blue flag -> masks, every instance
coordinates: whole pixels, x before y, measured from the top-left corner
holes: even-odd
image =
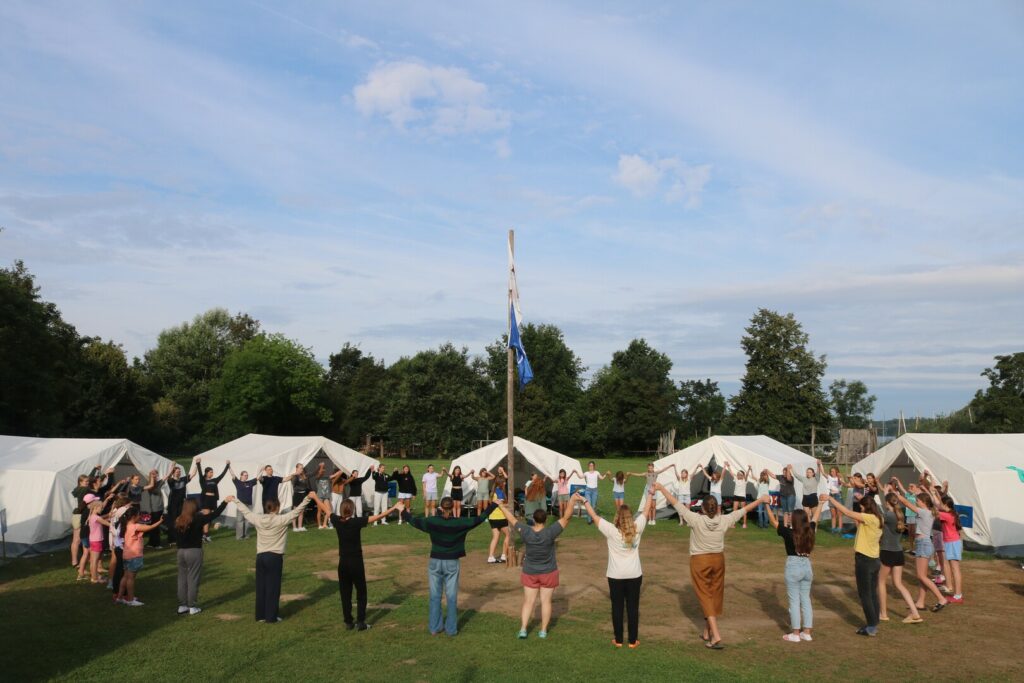
[[[532,380],[534,375],[521,340],[519,328],[519,322],[516,316],[516,308],[514,304],[510,304],[510,330],[508,343],[508,347],[515,350],[515,357],[520,391],[524,388],[526,384]]]

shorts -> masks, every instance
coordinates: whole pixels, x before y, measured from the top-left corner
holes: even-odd
[[[102,553],[103,549],[103,541],[89,541],[89,547],[90,551],[97,553]]]
[[[782,510],[785,513],[789,513],[793,511],[795,507],[796,499],[795,493],[794,495],[780,495],[779,497]]]
[[[948,542],[943,542],[944,550],[947,560],[952,561],[962,561],[963,543],[961,539],[956,541]]]
[[[461,488],[452,488],[450,496],[453,501],[463,501],[463,493]]]
[[[413,498],[413,494],[409,493],[403,493],[399,492],[397,496],[398,500],[409,500]]]
[[[77,530],[81,528],[81,517],[79,513],[73,513],[71,521],[71,527],[73,530]]]
[[[559,503],[565,503],[569,502],[570,497],[569,494],[558,494],[557,499]]]
[[[303,499],[306,498],[307,493],[301,492],[293,492],[292,497],[292,506],[296,507],[301,504]]]
[[[745,496],[733,496],[732,499],[735,505],[742,506],[747,500]]]
[[[509,524],[507,519],[502,519],[498,520],[492,519],[488,519],[491,529],[499,529],[508,528]]]
[[[620,503],[624,502],[625,495],[624,492],[613,492],[613,498],[616,502]]]
[[[915,540],[915,544],[914,548],[915,552],[915,557],[929,559],[934,553],[934,547],[930,538],[926,537],[917,537]]]
[[[124,569],[128,572],[136,573],[143,568],[143,556],[123,560],[124,562]]]
[[[439,499],[436,492],[428,492],[423,495],[426,502],[435,502]]]
[[[802,499],[802,507],[809,508],[814,508],[818,506],[819,502],[818,498],[816,494],[805,494]]]
[[[715,499],[717,503],[718,503],[720,507],[722,502],[721,494],[719,493],[711,493],[711,496]]]
[[[556,588],[559,584],[559,570],[554,571],[542,574],[531,574],[521,573],[521,583],[524,587],[533,589],[546,588]]]
[[[882,549],[880,552],[880,561],[883,566],[890,567],[895,567],[904,566],[905,562],[904,553],[901,551],[891,551]]]

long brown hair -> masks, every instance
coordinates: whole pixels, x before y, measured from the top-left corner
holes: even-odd
[[[192,525],[194,518],[197,513],[198,506],[194,499],[187,499],[183,504],[181,513],[175,521],[175,528],[178,534],[184,534],[188,528]]]
[[[903,510],[903,506],[899,503],[899,500],[895,493],[890,492],[885,497],[885,505],[893,512],[897,519],[897,530],[901,533],[906,529],[905,514]]]
[[[635,523],[628,504],[624,504],[620,505],[615,515],[614,524],[621,534],[624,544],[628,546],[632,546],[636,538],[637,534]]]
[[[805,556],[810,555],[814,548],[815,542],[815,534],[811,527],[806,511],[802,509],[794,510],[791,517],[792,529],[792,535],[796,552],[800,555]]]
[[[873,515],[878,519],[880,527],[884,522],[884,518],[875,500],[874,496],[870,495],[866,495],[860,501],[862,514],[868,514]]]
[[[711,520],[719,514],[719,505],[714,496],[708,495],[702,499],[701,507],[703,514]]]

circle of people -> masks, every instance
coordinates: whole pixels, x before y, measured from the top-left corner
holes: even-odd
[[[777,474],[762,470],[754,487],[752,469],[733,473],[730,467],[696,466],[708,478],[709,492],[698,500],[691,496],[690,473],[673,465],[659,470],[649,462],[645,472],[598,472],[593,461],[585,473],[560,471],[555,480],[535,472],[524,488],[523,520],[509,506],[506,470],[462,473],[460,466],[438,472],[430,464],[421,479],[425,502],[423,515],[412,515],[412,503],[419,490],[408,465],[388,475],[383,464],[366,474],[341,469],[328,476],[323,462],[311,476],[300,463],[292,474],[280,478],[268,465],[252,480],[244,470],[237,477],[228,461],[219,476],[197,459],[186,477],[177,465],[163,481],[153,469],[145,481],[139,473],[115,482],[113,468],[80,476],[72,494],[77,502],[72,519],[71,565],[78,570],[78,580],[102,584],[104,572],[115,604],[140,607],[135,580],[143,566],[144,538],[150,548],[160,548],[164,519],[177,550],[178,615],[197,615],[204,543],[210,542],[209,528],[230,502],[236,504],[235,540],[246,540],[252,528],[257,534],[255,616],[257,622],[279,623],[280,590],[288,531],[303,532],[306,507],[315,503],[318,529],[334,528],[339,542],[338,580],[345,628],[366,631],[367,591],[360,532],[369,525],[387,524],[390,514],[430,536],[428,628],[432,634],[456,635],[458,586],[467,533],[487,521],[492,531],[487,563],[506,563],[512,528],[521,536],[524,550],[520,577],[524,595],[518,638],[525,639],[538,601],[541,614],[536,637],[547,638],[554,590],[560,585],[555,540],[570,523],[575,506],[580,506],[607,542],[607,571],[614,647],[639,647],[639,603],[643,576],[639,549],[645,527],[656,524],[657,493],[678,513],[679,525],[689,526],[690,579],[705,618],[701,638],[708,649],[724,648],[718,622],[723,612],[725,577],[724,535],[756,510],[759,527],[774,526],[786,553],[784,573],[792,629],[781,637],[792,643],[813,641],[812,558],[821,513],[830,508],[831,532],[854,539],[854,576],[866,623],[855,633],[872,638],[888,617],[887,588],[889,580],[908,608],[903,624],[922,624],[922,612],[938,613],[950,604],[962,604],[962,527],[946,482],[940,486],[927,471],[908,487],[895,477],[882,486],[872,473],[844,478],[835,466],[826,474],[820,461],[801,476],[790,465]],[[614,516],[605,520],[596,511],[599,479],[613,478]],[[641,508],[636,515],[625,501],[625,481],[633,476],[645,479]],[[476,480],[476,515],[463,515],[463,488],[466,477]],[[918,587],[916,600],[902,579],[905,554],[912,555]],[[278,494],[280,483],[293,481],[292,509],[282,513]],[[373,479],[373,512],[364,517],[362,484]],[[229,473],[237,492],[220,502],[218,484]],[[816,492],[820,481],[826,494],[807,493],[796,506],[795,479]],[[734,497],[722,500],[722,481],[729,474],[735,481]],[[438,478],[448,475],[451,494],[438,499]],[[569,481],[577,473],[585,480],[585,488],[570,495]],[[186,485],[199,475],[200,496],[186,497]],[[262,513],[253,510],[253,489],[262,486]],[[557,522],[548,525],[547,481]],[[390,481],[397,482],[397,503],[388,506]],[[661,474],[673,470],[671,487],[658,482]],[[100,565],[105,548],[111,550],[108,572]],[[844,486],[849,488],[849,508],[839,500]],[[844,517],[854,523],[854,534],[844,534]],[[906,532],[914,548],[905,553],[901,542]],[[165,515],[162,486],[169,490]]]

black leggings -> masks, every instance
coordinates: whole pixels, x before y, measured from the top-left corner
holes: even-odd
[[[115,567],[111,578],[112,588],[112,592],[116,597],[119,593],[121,580],[124,574],[124,568],[123,549],[115,547],[113,551],[116,558]]]
[[[881,564],[879,558],[870,558],[860,553],[855,553],[855,574],[858,594],[868,627],[877,627],[879,623],[879,616],[880,610],[878,594],[878,578]]]
[[[623,642],[623,614],[624,608],[629,622],[628,630],[629,644],[638,642],[639,604],[642,576],[629,579],[618,579],[608,578],[611,602],[612,621],[615,640],[618,644]]]
[[[176,533],[174,525],[176,519],[181,514],[185,498],[184,496],[171,496],[168,498],[167,513],[165,520],[168,530],[168,535],[172,541],[176,541]]]
[[[357,598],[357,614],[356,623],[365,623],[367,604],[367,590],[364,565],[362,558],[339,561],[338,570],[339,588],[345,624],[353,624],[352,609],[352,595],[354,587]]]

